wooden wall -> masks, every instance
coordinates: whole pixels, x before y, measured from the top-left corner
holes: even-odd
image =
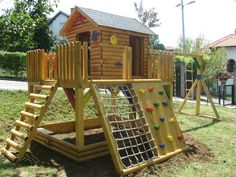
[[[147,76],[147,70],[148,48],[148,44],[149,44],[147,35],[121,30],[111,28],[103,27],[102,30],[102,59],[102,78],[122,78],[122,73],[123,57],[124,47],[130,45],[130,36],[136,36],[143,37],[144,55],[144,61],[143,65],[144,71],[144,76],[142,77],[146,78]],[[110,36],[112,35],[116,36],[118,40],[117,44],[113,45],[110,42]]]
[[[101,27],[97,26],[86,19],[85,18],[81,24],[80,19],[80,14],[78,14],[75,16],[72,24],[66,35],[67,39],[71,42],[76,40],[76,34],[89,31],[90,33],[90,74],[89,72],[90,78],[96,79],[117,78],[122,78],[122,68],[123,62],[122,64],[123,57],[124,47],[129,45],[130,35],[135,36],[143,37],[144,55],[144,59],[143,68],[144,74],[143,78],[147,78],[147,64],[149,45],[148,35],[137,33],[111,28],[105,27]],[[113,45],[110,42],[110,36],[112,35],[116,36],[118,40],[117,44]],[[96,41],[93,40],[93,33],[94,31],[98,32]]]

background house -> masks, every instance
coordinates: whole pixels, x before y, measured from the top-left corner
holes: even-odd
[[[227,53],[227,59],[228,59],[226,67],[226,71],[232,74],[232,78],[231,79],[228,79],[226,83],[226,85],[234,85],[236,88],[236,78],[234,78],[233,79],[233,75],[235,77],[234,70],[233,68],[236,67],[236,29],[234,34],[230,34],[210,44],[209,45],[210,48],[222,48],[222,47],[226,49]],[[231,88],[227,88],[227,93],[231,94],[232,93],[232,89]],[[236,93],[234,93],[235,95],[236,97]],[[236,99],[235,102],[236,104]]]
[[[48,25],[51,30],[52,30],[53,36],[55,36],[57,40],[64,40],[65,38],[61,36],[60,35],[59,33],[61,29],[67,20],[69,16],[69,15],[61,11],[58,12],[58,13],[53,16],[53,17],[48,20]]]

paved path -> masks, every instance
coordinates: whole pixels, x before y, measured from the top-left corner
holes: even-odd
[[[23,81],[16,81],[4,80],[0,80],[0,90],[28,90],[28,86],[27,82]]]

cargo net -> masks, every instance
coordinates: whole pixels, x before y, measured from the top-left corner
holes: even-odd
[[[122,163],[125,168],[129,168],[138,164],[152,159],[157,156],[156,151],[157,153],[156,146],[152,137],[147,123],[144,117],[143,111],[138,103],[138,99],[134,91],[132,84],[114,85],[110,86],[99,84],[95,86],[97,90],[100,95],[100,102],[104,109],[105,117],[110,126],[112,135],[116,143],[117,150],[120,157]]]

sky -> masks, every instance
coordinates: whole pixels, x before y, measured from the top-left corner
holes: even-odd
[[[192,4],[184,6],[185,32],[185,36],[193,39],[199,36],[199,35],[203,35],[207,41],[212,42],[221,38],[225,36],[233,33],[236,28],[236,0],[194,0],[197,2]],[[160,36],[160,42],[167,46],[176,47],[178,38],[182,36],[182,29],[181,8],[176,6],[181,0],[143,0],[143,5],[145,9],[154,7],[158,13],[160,20],[161,25],[156,28],[151,29]],[[133,18],[138,18],[134,9],[134,2],[140,3],[140,0],[60,0],[57,8],[55,8],[55,12],[50,15],[52,16],[60,10],[70,14],[70,9],[76,5],[81,7],[85,7],[102,11],[110,13]],[[10,1],[4,0],[8,2],[7,4],[1,3],[0,9],[2,9],[8,5]],[[185,5],[192,0],[183,0]]]

